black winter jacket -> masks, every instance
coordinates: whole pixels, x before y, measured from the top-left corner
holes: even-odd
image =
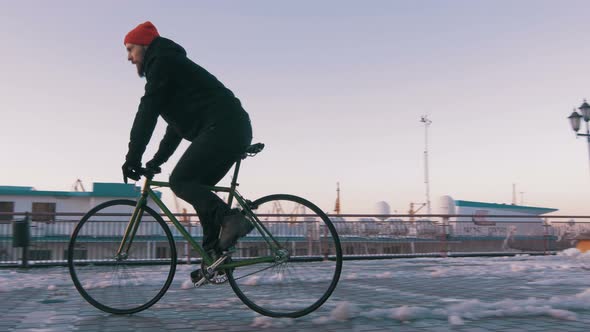
[[[128,153],[125,160],[135,163],[140,163],[143,154],[155,128],[159,115],[169,124],[154,159],[159,164],[164,163],[176,149],[183,138],[190,140],[194,139],[200,131],[222,121],[231,121],[236,118],[243,118],[246,113],[241,106],[240,102],[229,89],[228,89],[210,73],[186,57],[186,52],[181,46],[170,40],[162,37],[156,37],[148,47],[144,56],[143,71],[147,80],[145,87],[145,93],[141,100],[131,131]]]

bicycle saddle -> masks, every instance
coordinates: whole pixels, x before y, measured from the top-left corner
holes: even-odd
[[[244,159],[249,156],[255,156],[255,155],[263,150],[265,145],[262,143],[255,143],[257,144],[253,144],[248,147],[247,147],[245,152],[242,156],[242,159]]]

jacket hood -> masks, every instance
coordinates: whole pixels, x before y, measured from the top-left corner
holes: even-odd
[[[178,44],[171,40],[163,37],[157,37],[152,41],[148,47],[144,56],[143,69],[144,74],[148,70],[153,60],[159,56],[179,56],[186,57],[186,52],[184,48]]]

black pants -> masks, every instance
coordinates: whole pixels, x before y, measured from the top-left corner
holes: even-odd
[[[177,196],[193,205],[199,217],[203,230],[203,248],[207,250],[216,248],[220,229],[220,224],[224,216],[229,213],[230,207],[221,199],[211,191],[201,187],[203,185],[212,186],[218,183],[227,173],[240,156],[250,144],[252,139],[252,131],[249,119],[246,112],[235,119],[212,126],[204,130],[194,139],[177,164],[170,177],[171,189]]]

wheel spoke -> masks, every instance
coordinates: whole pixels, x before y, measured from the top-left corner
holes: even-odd
[[[130,216],[135,208],[135,202],[128,200],[116,200],[101,204],[84,216],[74,231],[68,250],[68,264],[74,284],[82,296],[91,304],[103,311],[118,314],[128,314],[143,310],[154,304],[161,298],[172,282],[176,266],[176,251],[173,238],[168,227],[154,210],[148,208],[144,209],[135,237],[124,258],[117,257],[117,252]],[[74,256],[79,254],[81,258]]]
[[[258,200],[253,204],[258,207],[254,212],[272,235],[288,253],[287,258],[270,265],[266,263],[235,267],[228,276],[230,284],[242,301],[252,309],[264,315],[275,317],[297,317],[310,313],[326,301],[336,286],[341,272],[342,258],[339,239],[331,222],[321,210],[306,200],[291,195],[271,195]],[[250,248],[237,253],[247,258],[256,258],[272,252],[265,241],[261,241],[260,234],[252,234],[240,240],[241,248]],[[324,256],[328,246],[333,249],[334,260],[317,259]]]

